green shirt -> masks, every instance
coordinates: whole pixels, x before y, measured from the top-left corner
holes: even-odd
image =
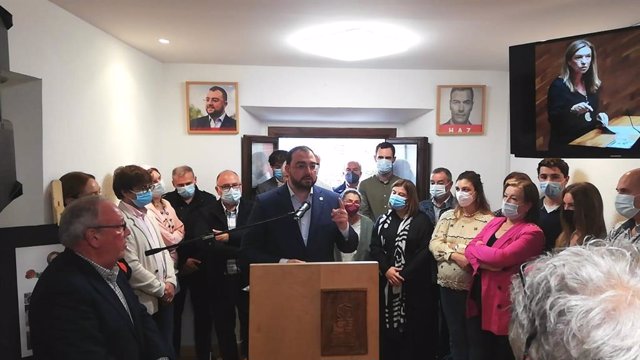
[[[370,218],[375,222],[378,217],[388,211],[389,207],[388,200],[394,183],[401,178],[394,174],[386,183],[379,180],[376,174],[360,183],[358,190],[361,194],[361,202],[360,213]]]

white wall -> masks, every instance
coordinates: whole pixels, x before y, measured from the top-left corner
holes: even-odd
[[[435,135],[435,110],[398,128],[398,136],[427,136],[432,144],[432,166],[447,166],[456,174],[468,169],[476,170],[483,176],[491,202],[499,205],[500,184],[508,165],[507,151],[508,107],[507,99],[508,77],[507,72],[336,69],[182,64],[165,64],[164,102],[165,108],[161,134],[181,151],[166,154],[166,158],[161,160],[163,171],[168,174],[171,168],[183,162],[192,166],[196,172],[201,189],[213,190],[216,174],[226,168],[240,170],[240,138],[243,134],[266,135],[267,126],[309,126],[362,127],[362,124],[297,123],[263,123],[244,110],[240,109],[240,135],[188,135],[186,131],[185,108],[185,81],[238,81],[240,105],[296,107],[353,107],[426,108],[435,109],[437,84],[487,84],[487,125],[485,136],[454,136],[440,137]],[[184,154],[193,154],[187,159]]]
[[[159,87],[162,82],[162,64],[130,47],[45,0],[3,0],[2,6],[13,14],[14,25],[9,31],[10,66],[12,71],[29,75],[42,79],[43,143],[43,174],[42,185],[45,190],[50,181],[69,171],[80,170],[94,174],[106,186],[107,194],[110,190],[109,176],[118,165],[147,162],[154,157],[159,145],[156,141],[158,116],[162,113]],[[46,217],[35,212],[30,220],[34,225],[52,221],[49,213]],[[23,219],[8,219],[9,224],[23,224]]]
[[[264,123],[240,109],[240,135],[188,135],[186,131],[184,81],[239,81],[239,105],[269,106],[435,108],[437,84],[487,84],[487,121],[484,136],[435,136],[435,110],[398,128],[398,136],[427,136],[432,146],[432,166],[447,166],[456,174],[468,169],[477,171],[482,175],[489,201],[494,208],[500,204],[500,182],[508,171],[519,170],[534,175],[538,159],[517,159],[509,156],[508,133],[508,73],[480,71],[445,71],[298,68],[219,65],[162,64],[78,19],[45,0],[3,0],[1,5],[14,14],[14,26],[9,32],[11,70],[43,79],[43,189],[53,179],[68,171],[81,170],[96,174],[110,192],[109,176],[117,166],[131,163],[154,164],[169,178],[172,167],[187,163],[194,167],[202,188],[213,192],[215,175],[224,168],[240,170],[240,139],[243,134],[265,135],[268,125],[293,126],[330,126],[363,127],[361,124],[293,123]],[[616,219],[613,208],[614,189],[618,178],[624,171],[638,166],[635,160],[583,160],[570,160],[572,180],[588,180],[599,186],[605,202],[605,217],[610,226]],[[33,224],[46,222],[34,215]]]

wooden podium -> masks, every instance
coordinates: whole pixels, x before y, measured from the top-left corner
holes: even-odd
[[[250,274],[250,296],[249,359],[254,360],[311,360],[320,359],[343,360],[350,359],[379,360],[379,326],[378,319],[379,295],[378,262],[331,263],[275,264],[252,264]]]

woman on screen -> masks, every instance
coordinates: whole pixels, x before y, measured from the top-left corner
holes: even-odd
[[[595,48],[589,41],[582,39],[572,42],[566,49],[560,76],[553,81],[548,90],[548,118],[551,126],[549,146],[549,150],[556,150],[565,148],[572,141],[599,126],[601,122],[608,123],[608,117],[606,113],[597,113],[599,103],[598,92],[601,82],[598,76],[596,54]]]

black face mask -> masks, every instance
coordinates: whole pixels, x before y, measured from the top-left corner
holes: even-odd
[[[570,227],[575,228],[574,219],[574,210],[564,210],[563,208],[562,215],[563,219]]]

